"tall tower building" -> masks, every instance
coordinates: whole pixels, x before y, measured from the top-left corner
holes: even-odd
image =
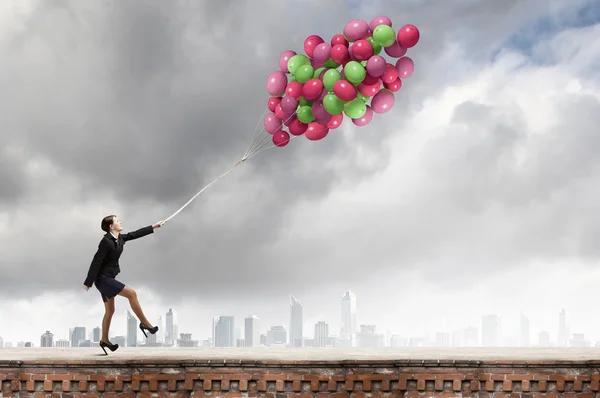
[[[356,306],[356,297],[354,293],[350,291],[346,291],[342,297],[341,304],[341,329],[340,336],[341,338],[350,340],[352,346],[356,346],[356,334],[358,330],[358,326]]]
[[[260,346],[259,318],[253,314],[252,316],[245,318],[245,347],[255,347]]]
[[[137,347],[137,340],[138,322],[137,318],[131,314],[129,310],[127,312],[127,347]]]
[[[303,307],[301,303],[291,294],[289,295],[290,301],[290,339],[289,344],[294,347],[303,347]]]

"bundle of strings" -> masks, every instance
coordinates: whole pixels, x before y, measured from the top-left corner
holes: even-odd
[[[197,197],[212,185],[235,169],[247,160],[257,155],[267,149],[273,148],[277,146],[272,141],[272,136],[268,133],[263,136],[261,136],[263,132],[267,132],[266,131],[264,126],[259,132],[258,128],[262,119],[263,121],[266,114],[270,109],[266,108],[256,126],[250,143],[242,158],[235,163],[231,168],[209,183],[198,192],[180,208],[174,213],[164,220],[163,222],[167,222],[182,211],[186,207]],[[295,115],[295,113],[283,122],[284,123],[292,119]],[[299,136],[291,136],[288,142],[295,138]]]

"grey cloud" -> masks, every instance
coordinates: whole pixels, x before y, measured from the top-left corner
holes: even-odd
[[[416,3],[393,6],[381,1],[355,15],[343,8],[344,2],[305,2],[293,5],[273,2],[257,7],[255,2],[237,2],[235,7],[225,2],[127,2],[83,3],[72,1],[57,7],[44,2],[32,13],[26,29],[4,47],[5,73],[0,76],[0,103],[6,107],[6,126],[19,133],[6,137],[11,142],[27,146],[30,151],[51,160],[64,174],[75,177],[82,186],[72,203],[61,202],[54,207],[57,214],[101,194],[115,194],[128,212],[137,216],[128,222],[128,230],[143,225],[141,206],[155,214],[148,202],[174,210],[212,178],[215,164],[232,164],[241,156],[266,105],[265,77],[276,67],[279,54],[287,48],[301,49],[305,36],[319,30],[324,36],[339,33],[350,18],[367,18],[388,13],[397,24],[416,23],[422,30],[422,42],[411,54],[416,63],[416,74],[406,83],[397,99],[397,111],[410,115],[429,95],[445,85],[454,40],[469,38],[472,57],[483,57],[515,30],[543,13],[544,7],[531,10],[532,2],[506,2],[500,11],[496,3],[462,2],[460,8],[437,2],[418,7]],[[123,259],[127,280],[157,288],[166,298],[190,291],[199,296],[244,288],[275,293],[313,285],[333,277],[342,265],[327,264],[332,255],[323,238],[300,243],[296,252],[277,254],[281,235],[287,233],[290,215],[298,201],[320,199],[344,180],[361,181],[386,166],[391,156],[386,141],[398,129],[382,116],[368,128],[358,130],[361,146],[380,155],[374,167],[361,162],[360,152],[335,129],[323,142],[309,143],[301,137],[282,149],[277,148],[244,164],[248,178],[256,182],[256,188],[235,193],[253,199],[245,206],[223,210],[223,217],[243,214],[244,226],[204,224],[201,198],[192,205],[196,219],[190,219],[191,208],[145,243],[132,243]],[[65,247],[58,240],[42,253],[28,252],[26,248],[46,242],[46,231],[23,232],[11,248],[11,262],[2,264],[4,293],[25,294],[46,285],[49,289],[76,288],[83,279],[100,231],[97,227],[73,237]],[[450,179],[466,178],[497,179],[491,171],[470,169],[471,161],[485,167],[489,157],[505,152],[520,135],[515,126],[500,127],[475,143],[481,151],[446,172],[434,168],[432,177],[448,181],[438,194],[457,199],[468,182],[452,187]],[[54,273],[22,282],[20,275],[24,266],[38,276],[47,262],[61,265]],[[457,110],[455,123],[473,121],[472,114],[486,115],[467,103]],[[429,240],[423,219],[410,220],[421,233],[412,239]],[[361,270],[361,256],[344,258],[344,267]],[[499,192],[490,182],[482,181],[481,192]],[[13,201],[33,193],[17,188]],[[324,279],[300,277],[315,272],[324,273]],[[412,255],[418,257],[419,242],[411,242]],[[472,138],[465,137],[455,145],[473,145]],[[496,117],[489,113],[480,125],[485,126]],[[356,273],[349,272],[337,278],[356,279]],[[382,253],[396,250],[394,244],[380,249]],[[52,186],[57,190],[66,182],[57,179]],[[348,166],[341,171],[335,165],[338,161]],[[104,214],[89,214],[99,220]],[[504,134],[502,141],[492,139]]]

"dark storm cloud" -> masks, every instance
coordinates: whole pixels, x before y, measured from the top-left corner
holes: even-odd
[[[63,174],[76,177],[82,187],[69,203],[63,202],[46,211],[59,214],[103,194],[114,193],[130,214],[139,214],[125,227],[128,231],[143,223],[140,206],[155,214],[148,202],[176,209],[214,176],[216,165],[230,166],[242,155],[268,99],[264,85],[267,74],[276,68],[280,53],[287,49],[301,50],[304,38],[318,29],[326,37],[340,32],[347,20],[387,14],[398,24],[416,23],[423,33],[419,47],[410,53],[417,66],[415,74],[405,85],[397,101],[398,112],[412,113],[428,95],[444,86],[452,42],[469,39],[470,57],[485,57],[520,26],[537,17],[543,8],[531,9],[534,2],[504,1],[501,10],[495,2],[429,3],[425,7],[412,3],[392,6],[382,1],[356,14],[345,9],[343,1],[288,3],[274,1],[259,5],[255,2],[74,2],[42,3],[32,12],[24,30],[14,33],[2,50],[7,61],[0,79],[0,102],[6,109],[6,126],[17,133],[2,138],[26,146],[32,154],[49,159]],[[333,189],[340,180],[365,178],[386,165],[391,155],[385,141],[397,127],[378,117],[369,129],[360,130],[362,147],[380,154],[375,166],[365,166],[358,151],[335,130],[323,142],[311,143],[301,137],[283,149],[271,149],[268,156],[259,156],[244,165],[246,176],[257,184],[253,191],[234,193],[260,199],[228,210],[221,217],[233,218],[243,214],[244,226],[234,226],[229,222],[206,225],[200,199],[150,241],[130,244],[124,262],[129,281],[156,288],[166,297],[187,292],[201,296],[220,291],[231,293],[241,288],[274,292],[326,281],[305,277],[309,272],[335,276],[336,265],[325,264],[329,249],[316,242],[299,243],[300,252],[273,262],[279,236],[287,233],[289,215],[296,201],[319,198]],[[96,246],[96,221],[92,230],[70,236],[67,247],[61,247],[59,234],[48,239],[44,230],[15,232],[10,263],[2,264],[4,293],[25,294],[44,285],[49,289],[77,288],[83,279]],[[471,116],[494,118],[474,104],[465,104],[456,110],[455,123],[468,122]],[[503,150],[510,142],[481,139],[488,156]],[[28,250],[29,246],[54,242],[44,253]],[[350,256],[344,264],[350,270],[363,266]],[[21,280],[23,268],[43,277]],[[42,272],[47,263],[58,264],[53,273]],[[516,130],[506,130],[508,140],[521,137]],[[334,163],[339,160],[348,165],[341,173]],[[59,190],[63,181],[58,179],[49,185]],[[15,189],[22,199],[32,192]],[[487,158],[474,157],[469,161],[485,162]],[[341,278],[356,278],[350,271]],[[98,219],[104,214],[89,215]]]

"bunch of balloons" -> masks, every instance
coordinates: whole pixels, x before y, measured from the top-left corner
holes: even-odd
[[[328,43],[318,35],[308,36],[304,43],[304,54],[289,50],[282,53],[279,60],[279,69],[270,74],[266,83],[267,92],[271,95],[268,101],[269,112],[264,119],[264,128],[271,135],[274,144],[281,147],[288,144],[291,135],[298,136],[304,134],[308,140],[320,140],[327,136],[330,129],[338,128],[342,124],[345,114],[356,126],[365,126],[372,120],[374,113],[382,114],[390,110],[394,104],[395,96],[402,86],[402,80],[411,76],[415,67],[412,59],[406,56],[407,49],[416,45],[420,37],[419,30],[413,25],[405,25],[395,32],[389,17],[377,16],[369,23],[363,20],[353,20],[346,24],[342,34],[335,34]],[[393,60],[389,63],[381,54],[382,50]]]

